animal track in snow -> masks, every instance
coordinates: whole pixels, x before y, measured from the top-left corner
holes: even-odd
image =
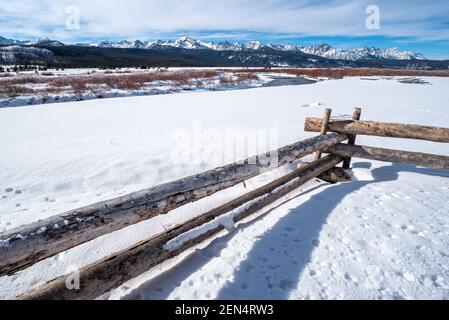
[[[442,278],[435,274],[436,275],[432,275],[431,277],[432,283],[433,281],[433,286],[437,287],[440,288],[438,287],[443,287],[445,284]]]
[[[313,277],[317,275],[317,273],[313,268],[311,271],[310,269],[309,275]]]
[[[415,281],[415,277],[412,272],[404,271],[406,272],[402,272],[401,275],[404,279],[410,282],[411,282]]]
[[[56,200],[47,196],[44,198],[44,202],[55,202]]]
[[[348,272],[346,272],[344,276],[344,278],[348,281],[352,282],[356,284],[358,284],[358,280]]]

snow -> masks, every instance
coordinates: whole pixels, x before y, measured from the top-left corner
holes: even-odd
[[[381,49],[379,48],[360,48],[347,50],[334,48],[327,44],[323,44],[314,46],[299,46],[287,44],[283,45],[275,44],[265,44],[259,41],[250,41],[243,44],[236,42],[232,43],[228,41],[220,42],[206,42],[185,36],[175,40],[158,40],[154,42],[144,41],[137,40],[133,42],[125,40],[115,42],[107,41],[102,41],[90,46],[124,48],[141,48],[152,49],[155,45],[164,47],[164,46],[194,50],[198,50],[209,49],[219,51],[262,50],[260,49],[268,48],[279,51],[283,51],[302,52],[319,56],[331,59],[343,59],[350,60],[373,59],[413,60],[427,60],[422,54],[405,51],[401,51],[396,48]]]
[[[166,243],[164,249],[168,251],[173,251],[180,247],[185,243],[192,239],[196,238],[203,234],[220,226],[223,226],[227,230],[232,232],[235,228],[234,217],[243,212],[248,208],[258,203],[269,195],[262,195],[242,205],[226,214],[222,215],[207,223],[199,227],[194,228],[183,234],[173,239]],[[282,186],[272,191],[272,193],[276,193],[280,189],[286,186]]]
[[[307,192],[299,191],[292,199],[261,216],[255,222],[239,224],[235,232],[218,239],[206,248],[191,255],[184,262],[147,282],[124,297],[126,298],[149,299],[445,299],[449,298],[448,255],[449,216],[447,207],[441,205],[449,201],[449,174],[439,171],[375,162],[355,161],[354,175],[362,180],[349,183],[333,185],[321,184]]]
[[[250,41],[243,44],[238,42],[232,43],[228,41],[218,42],[207,42],[200,40],[193,39],[187,36],[184,36],[174,40],[140,41],[140,40],[131,41],[127,40],[113,41],[106,40],[95,43],[86,44],[86,43],[75,44],[81,46],[86,46],[112,48],[122,48],[127,49],[131,48],[140,49],[151,49],[155,47],[170,47],[181,48],[191,50],[200,50],[209,49],[217,51],[231,51],[254,50],[260,50],[266,48],[281,51],[303,52],[331,59],[345,59],[350,60],[373,59],[412,60],[427,60],[422,54],[405,51],[401,51],[396,48],[381,49],[379,48],[361,48],[345,50],[331,47],[329,44],[324,44],[312,46],[300,46],[288,44],[265,44],[259,41]],[[4,38],[0,36],[0,45],[39,45],[53,47],[65,46],[62,42],[44,37],[33,41],[22,41]]]
[[[261,73],[260,79],[239,81],[234,73],[223,71],[212,77],[193,77],[185,84],[180,84],[173,81],[165,81],[161,80],[148,82],[135,89],[120,89],[113,86],[109,87],[106,78],[103,83],[98,83],[98,80],[92,79],[92,83],[88,83],[85,90],[80,93],[75,90],[69,85],[53,91],[51,81],[66,76],[80,75],[85,77],[86,81],[91,74],[93,77],[106,74],[120,77],[123,73],[125,77],[128,74],[160,72],[160,68],[156,68],[149,70],[144,70],[132,68],[120,68],[113,71],[109,70],[88,69],[82,68],[80,69],[70,69],[60,70],[50,69],[44,72],[34,78],[34,71],[23,71],[14,76],[6,77],[5,83],[14,80],[29,81],[21,86],[31,90],[31,92],[21,93],[12,96],[6,93],[2,98],[0,95],[0,108],[5,107],[15,107],[44,104],[61,103],[84,100],[104,99],[122,97],[156,95],[177,93],[185,91],[206,91],[231,90],[260,87],[267,84],[275,79],[276,75],[271,73]],[[170,68],[170,70],[178,71],[207,70],[211,68]],[[220,80],[223,76],[236,81],[231,83],[221,83]],[[36,83],[24,77],[32,75],[31,80],[39,79],[41,83]],[[284,75],[295,81],[301,79],[291,75]],[[11,66],[5,66],[5,68],[11,68]]]
[[[367,47],[347,50],[334,48],[327,44],[321,44],[321,45],[305,47],[297,47],[297,50],[310,54],[332,59],[354,60],[373,59],[381,59],[404,60],[428,60],[422,54],[405,51],[401,51],[396,48],[381,49],[372,47],[371,49]]]
[[[0,232],[68,210],[142,189],[224,164],[224,157],[210,157],[227,149],[222,145],[210,144],[197,162],[177,162],[172,156],[175,132],[190,137],[198,123],[204,132],[215,129],[219,136],[227,129],[261,130],[278,132],[273,144],[259,147],[261,152],[315,135],[303,131],[304,117],[322,115],[325,107],[332,107],[334,116],[349,115],[355,106],[363,107],[362,119],[443,126],[448,126],[448,78],[422,78],[430,84],[405,84],[395,78],[366,81],[357,77],[300,86],[271,87],[231,91],[186,93],[161,96],[133,97],[0,109],[0,168]],[[201,246],[148,273],[106,296],[110,298],[182,299],[213,298],[350,299],[449,298],[449,208],[449,172],[357,159],[351,172],[357,180],[350,183],[331,185],[314,180],[260,213],[255,221],[242,221],[233,232],[225,231],[207,247]],[[253,179],[246,183],[221,192],[162,216],[113,233],[43,261],[15,275],[0,278],[0,298],[9,298],[65,273],[69,266],[81,267],[156,234],[253,189],[295,168],[297,163]],[[357,141],[361,144],[449,155],[449,145],[421,141],[360,136]]]

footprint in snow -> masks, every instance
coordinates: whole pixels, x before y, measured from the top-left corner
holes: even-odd
[[[445,284],[442,278],[437,275],[432,275],[431,278],[432,281],[434,286],[440,288],[438,287],[443,287]]]
[[[301,105],[301,107],[305,108],[310,107],[318,107],[323,106],[323,104],[319,102],[315,102],[317,103],[313,103]]]
[[[401,276],[406,280],[410,282],[416,281],[415,280],[415,276],[410,272],[402,272]]]
[[[5,189],[4,192],[9,193],[14,191],[14,188],[9,187]]]
[[[358,283],[358,279],[350,274],[351,273],[346,272],[348,273],[345,273],[344,277],[347,281],[352,282],[357,285]]]
[[[44,202],[55,202],[56,200],[51,198],[47,196],[47,197],[44,198]]]

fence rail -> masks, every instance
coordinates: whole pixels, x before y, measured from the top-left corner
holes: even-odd
[[[270,183],[221,206],[220,206],[150,239],[142,242],[131,248],[108,257],[97,263],[80,270],[82,285],[79,290],[67,290],[65,281],[65,277],[61,277],[20,297],[20,299],[83,299],[93,299],[119,286],[124,282],[138,276],[151,268],[199,243],[224,229],[224,226],[220,224],[188,241],[172,250],[163,248],[167,243],[190,230],[201,226],[251,201],[268,194],[267,197],[233,217],[234,222],[239,221],[261,208],[271,203],[325,171],[342,162],[343,158],[336,156],[328,156],[298,169]]]
[[[9,242],[9,245],[0,247],[0,276],[13,274],[35,263],[98,237],[168,212],[185,204],[196,201],[219,191],[237,184],[257,175],[266,170],[281,166],[287,163],[346,140],[348,136],[341,134],[331,134],[324,136],[319,136],[301,141],[262,155],[255,156],[239,162],[147,189],[114,199],[102,202],[61,214],[0,234],[0,241]]]
[[[424,140],[436,142],[449,142],[449,128],[417,125],[369,121],[345,120],[331,120],[328,124],[328,131],[353,135],[369,135],[376,136]],[[316,132],[320,132],[323,123],[323,119],[311,117],[305,119],[305,131]]]
[[[233,221],[238,222],[282,197],[312,179],[337,168],[338,164],[344,162],[343,168],[349,165],[352,157],[356,157],[380,161],[397,162],[434,168],[449,169],[449,156],[355,145],[356,135],[372,135],[384,137],[406,138],[442,142],[449,142],[449,128],[367,121],[360,121],[361,109],[355,108],[352,120],[330,120],[331,110],[326,110],[324,118],[305,118],[305,131],[320,132],[320,136],[297,142],[266,154],[253,157],[242,162],[232,164],[154,187],[125,196],[78,209],[0,234],[0,240],[10,242],[0,248],[0,275],[9,275],[56,254],[106,234],[170,211],[181,206],[198,200],[255,176],[266,170],[275,168],[310,154],[317,152],[315,160],[267,184],[159,234],[85,267],[80,270],[81,289],[67,289],[65,276],[57,278],[18,297],[20,299],[93,299],[117,287],[169,259],[215,235],[225,229],[223,223],[216,220],[229,213]],[[211,224],[202,231],[173,247],[167,245],[193,229]],[[269,160],[274,154],[277,158],[275,164]],[[342,144],[346,139],[349,144]],[[322,158],[322,154],[329,154]]]
[[[426,153],[412,152],[399,150],[389,149],[355,145],[338,144],[328,148],[323,152],[346,157],[353,157],[388,162],[394,162],[414,165],[417,166],[440,169],[449,169],[449,156],[435,155]]]

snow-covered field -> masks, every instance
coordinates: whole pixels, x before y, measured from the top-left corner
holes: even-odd
[[[209,68],[152,68],[148,69],[128,68],[120,68],[107,70],[95,69],[50,69],[43,71],[24,71],[10,72],[14,66],[0,66],[6,73],[0,72],[0,108],[25,106],[110,98],[167,94],[189,91],[214,91],[244,89],[259,87],[267,84],[278,85],[273,78],[288,78],[295,83],[309,82],[293,75],[266,72],[256,75],[227,71],[226,68],[218,70]]]
[[[221,157],[209,157],[227,150],[222,144],[207,144],[207,152],[200,161],[176,161],[172,151],[180,136],[189,137],[199,128],[222,136],[226,130],[249,129],[276,133],[266,150],[315,135],[303,131],[304,117],[321,116],[325,107],[332,107],[334,116],[350,114],[353,107],[361,106],[363,119],[449,127],[448,78],[423,78],[430,84],[405,84],[393,79],[364,80],[355,77],[300,86],[271,87],[231,91],[186,93],[160,96],[134,97],[0,109],[0,232],[71,209],[124,194],[214,167],[225,162]],[[331,185],[315,181],[295,192],[254,221],[240,224],[236,231],[212,242],[207,248],[197,251],[172,269],[170,264],[151,271],[112,293],[109,298],[187,299],[208,298],[261,298],[265,299],[376,298],[449,298],[449,172],[361,160],[355,160],[353,171],[356,182]],[[13,276],[0,278],[0,298],[9,298],[65,272],[72,265],[80,267],[150,236],[222,202],[226,201],[291,168],[291,166],[253,180],[245,188],[237,186],[158,218],[116,232],[44,261]],[[422,141],[368,137],[359,137],[357,142],[370,145],[449,155],[449,145]],[[201,153],[201,145],[193,147],[193,154]],[[192,144],[188,138],[182,146]]]

